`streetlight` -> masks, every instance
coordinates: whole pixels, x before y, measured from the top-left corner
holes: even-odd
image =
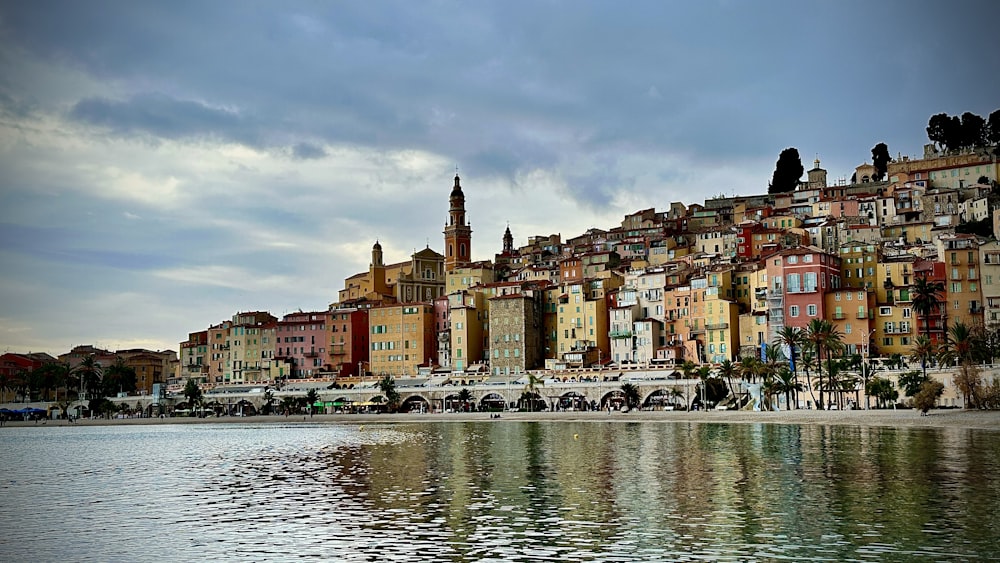
[[[870,410],[870,398],[867,391],[868,375],[867,364],[868,366],[868,354],[870,338],[876,330],[873,328],[868,332],[864,341],[862,350],[863,354],[862,368],[863,374],[865,401],[865,410]]]

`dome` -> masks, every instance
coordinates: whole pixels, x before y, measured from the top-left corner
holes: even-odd
[[[460,178],[457,174],[455,177],[455,182],[453,188],[451,192],[450,197],[454,198],[455,197],[464,197],[460,183]]]

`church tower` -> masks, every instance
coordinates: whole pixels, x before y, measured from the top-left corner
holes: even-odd
[[[466,222],[465,200],[460,183],[460,177],[456,174],[454,181],[454,185],[449,198],[450,205],[449,218],[444,230],[445,240],[445,271],[450,272],[456,268],[464,266],[471,262],[471,226]]]
[[[513,254],[513,237],[510,231],[508,224],[503,237],[503,254],[508,255],[508,256]]]
[[[384,264],[382,247],[377,240],[372,249],[371,256],[371,261],[369,269],[369,279],[371,291],[384,295],[390,293],[386,281],[386,273]]]

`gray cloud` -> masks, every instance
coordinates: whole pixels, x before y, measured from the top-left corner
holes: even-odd
[[[301,142],[292,146],[292,154],[295,159],[300,160],[306,160],[323,158],[327,153],[323,147],[309,143]]]

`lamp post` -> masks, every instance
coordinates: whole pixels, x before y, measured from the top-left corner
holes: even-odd
[[[870,339],[872,335],[877,329],[871,329],[867,334],[863,343],[863,358],[862,362],[863,380],[864,387],[863,391],[865,395],[865,410],[870,410],[870,398],[867,391],[868,375],[868,355]]]

